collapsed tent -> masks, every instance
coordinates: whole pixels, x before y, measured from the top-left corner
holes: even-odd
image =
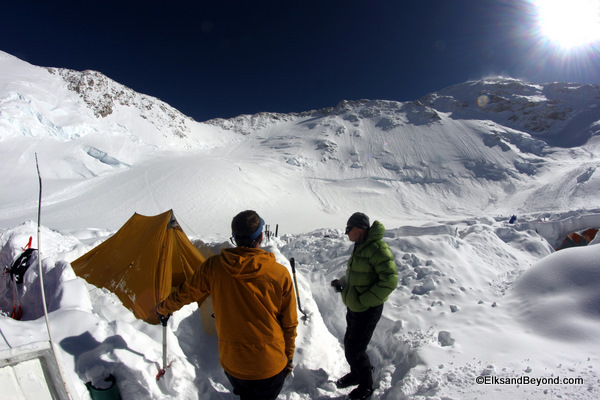
[[[582,246],[586,246],[593,241],[599,229],[591,228],[580,233],[576,232],[567,235],[557,250],[573,247]]]
[[[155,216],[144,216],[136,213],[111,237],[81,257],[71,263],[76,274],[95,286],[106,288],[117,295],[125,307],[131,310],[136,317],[152,324],[159,324],[158,319],[154,312],[154,306],[169,295],[174,287],[178,286],[191,277],[195,269],[203,263],[206,258],[190,241],[179,225],[172,210]]]

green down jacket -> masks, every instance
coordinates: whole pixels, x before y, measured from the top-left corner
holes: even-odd
[[[355,312],[361,312],[384,303],[390,294],[397,287],[397,267],[394,261],[393,255],[388,245],[382,241],[385,231],[383,224],[378,221],[374,221],[364,241],[356,244],[347,265],[344,286],[341,294],[344,304],[351,310]]]

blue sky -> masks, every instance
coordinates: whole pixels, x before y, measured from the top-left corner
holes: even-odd
[[[531,2],[527,0],[446,0],[394,1],[379,0],[263,1],[104,1],[13,1],[4,3],[0,28],[0,49],[36,65],[68,68],[78,70],[94,69],[139,92],[157,97],[199,121],[267,111],[278,112],[299,112],[333,106],[342,100],[373,99],[409,101],[448,86],[498,73],[535,82],[566,81],[600,84],[600,50],[598,46],[567,54],[554,48],[536,33],[536,23]]]

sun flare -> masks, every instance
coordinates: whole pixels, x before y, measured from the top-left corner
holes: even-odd
[[[542,35],[555,44],[561,47],[568,49],[581,46],[589,45],[600,40],[600,0],[536,0],[535,5],[537,9],[538,21],[539,27]]]

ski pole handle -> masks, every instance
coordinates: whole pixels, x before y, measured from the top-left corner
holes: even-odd
[[[304,316],[306,319],[306,315],[301,306],[300,298],[298,290],[298,286],[296,277],[295,266],[295,258],[291,258],[289,259],[292,270],[292,274],[296,295],[298,308]]]

